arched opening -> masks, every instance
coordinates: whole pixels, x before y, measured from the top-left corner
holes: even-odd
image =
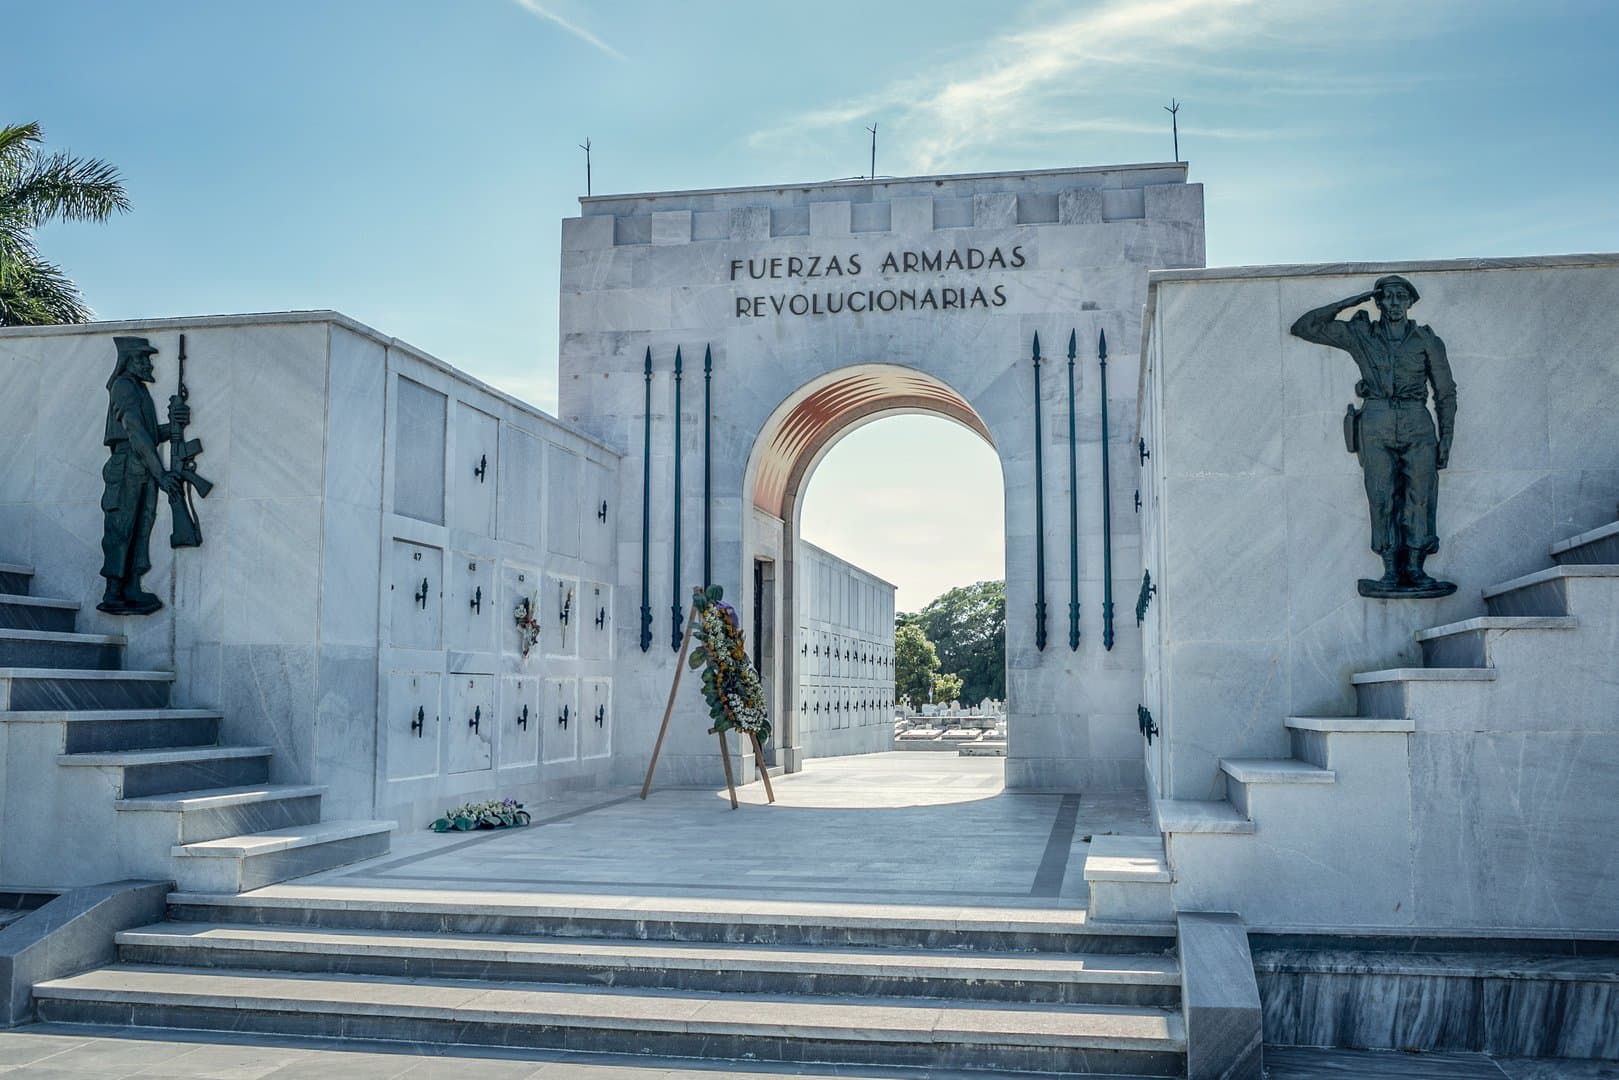
[[[779,723],[771,763],[796,773],[806,759],[893,750],[893,621],[896,590],[880,571],[895,560],[869,557],[872,547],[851,551],[834,542],[824,551],[805,532],[804,511],[812,480],[831,455],[830,484],[850,473],[838,461],[845,448],[880,447],[886,440],[895,451],[873,471],[903,478],[906,469],[931,470],[936,464],[918,438],[960,450],[960,435],[971,432],[991,456],[987,468],[979,455],[977,474],[989,488],[993,511],[972,523],[990,535],[997,555],[992,570],[945,587],[1004,579],[1004,477],[997,448],[986,424],[964,397],[938,379],[909,367],[872,364],[836,371],[800,387],[774,410],[755,442],[746,473],[745,598],[752,610],[754,647]],[[900,607],[915,610],[936,597],[925,584],[940,577],[897,572],[910,586]],[[984,752],[1005,753],[1004,712],[981,725]],[[898,417],[926,417],[930,423],[909,422],[911,441],[882,438]],[[1000,756],[991,763],[996,786],[1001,780]],[[941,548],[950,543],[948,534],[930,538]],[[1006,685],[1002,659],[997,686]],[[948,432],[939,419],[965,431]],[[879,635],[882,649],[868,648]]]

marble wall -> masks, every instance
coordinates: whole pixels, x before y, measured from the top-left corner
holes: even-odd
[[[797,647],[799,682],[797,741],[804,759],[891,750],[893,738],[894,585],[811,544],[800,540],[795,563],[799,593]]]
[[[273,746],[272,780],[326,785],[325,817],[393,817],[412,828],[452,799],[510,794],[535,797],[549,784],[599,783],[612,753],[611,684],[615,520],[596,511],[617,504],[617,456],[604,445],[406,345],[330,311],[0,330],[0,537],[0,559],[33,565],[35,594],[80,601],[79,630],[127,635],[126,667],[176,671],[173,703],[223,711],[222,741]],[[174,384],[178,334],[185,333],[193,435],[204,443],[197,469],[217,486],[197,507],[205,544],[176,552],[168,546],[168,511],[160,511],[146,583],[168,606],[147,618],[114,618],[98,612],[105,382],[115,363],[114,334],[146,335],[159,349],[154,396],[161,412]],[[517,655],[511,609],[524,592],[538,597],[544,624],[541,648],[525,663]],[[555,699],[584,714],[559,745],[540,708]],[[419,736],[403,718],[407,690],[427,721]],[[558,599],[573,596],[574,617],[559,629]],[[492,714],[472,733],[460,713]],[[533,722],[509,732],[526,702]]]
[[[1048,790],[1139,789],[1143,781],[1135,714],[1141,683],[1140,645],[1128,612],[1142,568],[1133,511],[1133,361],[1110,380],[1115,647],[1102,648],[1101,398],[1094,344],[1105,329],[1114,358],[1135,356],[1148,268],[1203,265],[1202,191],[1177,164],[598,197],[581,201],[582,216],[562,222],[560,416],[624,452],[619,565],[641,563],[642,454],[651,453],[649,540],[654,643],[645,654],[638,649],[638,601],[621,596],[617,680],[633,753],[620,761],[621,779],[636,779],[649,753],[672,671],[670,600],[701,578],[703,412],[701,362],[706,346],[713,355],[711,547],[715,581],[749,608],[753,559],[791,542],[792,521],[762,528],[750,511],[749,468],[767,420],[800,389],[843,369],[882,364],[926,373],[965,399],[998,450],[1005,479],[1008,601],[1009,785]],[[1077,381],[1079,569],[1083,638],[1077,651],[1066,644],[1068,561],[1066,375],[1058,354],[1075,328],[1081,343]],[[1029,347],[1038,332],[1049,360],[1042,370],[1049,644],[1035,645],[1034,389]],[[717,762],[696,697],[683,701],[658,769],[668,782],[717,783]],[[830,311],[829,296],[885,290],[915,292],[913,303],[885,311]],[[679,425],[683,471],[677,500],[674,479],[674,362],[677,345],[686,363]],[[922,295],[947,289],[985,289],[983,304],[925,307]],[[650,443],[644,431],[647,349],[654,360]],[[677,504],[685,538],[677,571],[672,546]],[[925,269],[955,252],[963,268]]]
[[[1166,736],[1158,793],[1186,800],[1222,796],[1220,757],[1287,757],[1286,715],[1354,715],[1350,676],[1357,671],[1422,664],[1414,631],[1484,613],[1481,589],[1549,565],[1549,544],[1612,520],[1619,497],[1619,366],[1612,360],[1619,327],[1619,258],[1569,256],[1537,259],[1234,269],[1154,274],[1141,429],[1153,456],[1142,473],[1152,571],[1160,586],[1153,614],[1157,716]],[[1365,290],[1382,272],[1403,272],[1422,292],[1412,317],[1443,337],[1460,394],[1451,466],[1440,474],[1438,551],[1428,570],[1460,586],[1443,600],[1391,601],[1360,598],[1355,579],[1377,574],[1359,465],[1344,449],[1340,423],[1358,375],[1346,354],[1289,336],[1288,327],[1304,310]]]
[[[1619,587],[1611,578],[1578,578],[1565,592],[1577,625],[1558,630],[1491,632],[1491,680],[1418,682],[1352,689],[1354,673],[1425,665],[1414,632],[1486,614],[1483,589],[1551,565],[1549,545],[1614,520],[1619,494],[1619,380],[1619,256],[1569,256],[1538,259],[1242,269],[1154,275],[1144,358],[1141,431],[1152,455],[1143,471],[1145,552],[1159,590],[1149,612],[1145,695],[1163,734],[1147,755],[1154,796],[1178,800],[1224,799],[1230,786],[1220,760],[1299,758],[1334,771],[1331,784],[1242,784],[1252,836],[1176,830],[1168,843],[1180,906],[1238,910],[1250,926],[1610,933],[1619,927],[1612,899],[1619,875],[1606,840],[1619,825],[1608,791],[1619,752],[1612,653],[1619,627]],[[1423,295],[1413,314],[1443,338],[1460,395],[1451,465],[1439,474],[1439,549],[1427,568],[1460,588],[1444,600],[1375,600],[1357,595],[1356,578],[1377,576],[1359,465],[1344,449],[1340,423],[1358,375],[1347,355],[1291,337],[1287,327],[1303,311],[1364,290],[1390,270],[1411,278]],[[1288,733],[1286,718],[1357,716],[1395,717],[1410,729]]]

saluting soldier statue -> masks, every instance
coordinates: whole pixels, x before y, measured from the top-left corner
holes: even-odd
[[[1447,467],[1453,438],[1457,391],[1442,341],[1427,325],[1417,325],[1407,318],[1408,309],[1420,299],[1414,284],[1397,274],[1378,278],[1372,290],[1312,310],[1299,317],[1290,330],[1294,336],[1349,352],[1361,372],[1355,393],[1364,400],[1361,408],[1350,407],[1345,418],[1346,446],[1360,458],[1370,513],[1372,549],[1382,557],[1385,571],[1380,579],[1361,579],[1357,585],[1361,596],[1384,598],[1435,598],[1453,594],[1456,584],[1435,579],[1424,572],[1425,559],[1440,547],[1436,529],[1438,471]],[[1337,318],[1339,312],[1373,299],[1381,317],[1374,321],[1362,310],[1346,321]],[[1433,415],[1427,409],[1430,383],[1433,391]]]
[[[148,384],[155,380],[151,356],[159,351],[142,337],[116,337],[117,365],[107,384],[109,399],[104,438],[111,454],[103,469],[104,563],[101,571],[107,586],[99,610],[115,614],[146,615],[164,606],[156,596],[141,589],[140,579],[151,567],[149,543],[156,516],[160,490],[171,495],[184,494],[182,475],[165,466],[158,453],[158,445],[190,422],[190,408],[177,397],[169,402],[169,424],[159,424]]]

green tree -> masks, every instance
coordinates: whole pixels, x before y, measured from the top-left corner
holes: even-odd
[[[942,671],[960,676],[963,684],[959,697],[964,703],[977,703],[985,698],[1004,699],[1006,695],[1005,666],[1005,586],[1003,581],[982,581],[972,585],[953,588],[930,602],[914,618],[927,638],[935,644]]]
[[[105,161],[75,157],[63,152],[45,154],[39,149],[44,137],[38,123],[0,126],[0,326],[87,322],[92,315],[77,288],[61,269],[42,257],[34,240],[34,230],[52,221],[106,221],[114,212],[127,212],[130,204],[116,169]]]
[[[933,694],[932,701],[937,704],[946,705],[953,701],[958,701],[962,700],[963,681],[960,675],[954,674],[935,674],[933,678]]]
[[[896,632],[894,652],[895,702],[908,698],[912,706],[918,708],[929,701],[929,693],[941,665],[934,645],[927,638],[921,628],[913,623],[901,626]]]

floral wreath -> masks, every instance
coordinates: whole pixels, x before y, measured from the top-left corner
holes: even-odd
[[[698,644],[688,662],[693,669],[703,667],[702,684],[710,715],[714,722],[711,732],[735,730],[755,736],[762,742],[768,741],[772,731],[765,694],[758,674],[747,657],[740,622],[735,609],[722,601],[723,591],[720,586],[694,588],[693,603],[697,619],[692,633]]]

